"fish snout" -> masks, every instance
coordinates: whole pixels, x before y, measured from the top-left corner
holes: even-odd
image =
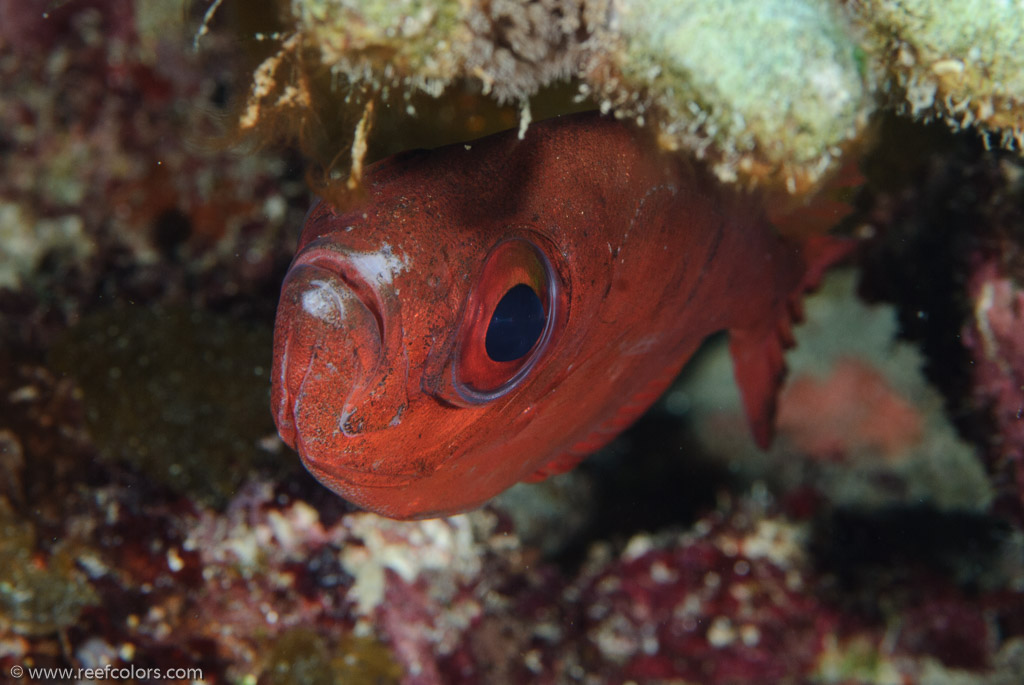
[[[361,432],[359,413],[351,402],[374,377],[381,358],[383,346],[381,324],[370,299],[345,279],[344,270],[335,265],[314,260],[294,263],[284,282],[275,324],[272,405],[275,421],[282,439],[297,450],[308,463],[341,454],[349,437]]]

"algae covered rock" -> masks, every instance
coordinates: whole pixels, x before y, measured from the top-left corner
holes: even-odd
[[[98,601],[97,595],[82,573],[76,567],[74,554],[69,548],[60,547],[44,561],[37,553],[35,528],[30,522],[18,519],[5,499],[0,498],[0,633],[9,629],[18,634],[32,636],[43,635],[64,629],[76,623],[83,608]]]
[[[272,681],[281,685],[328,685],[341,682],[353,685],[386,685],[399,682],[403,671],[394,660],[386,646],[373,639],[348,636],[338,646],[329,646],[321,636],[313,630],[299,627],[291,629],[273,640],[266,656],[266,674]]]
[[[270,329],[186,309],[149,309],[141,307],[116,307],[88,317],[71,329],[51,353],[54,365],[79,383],[83,391],[87,424],[104,458],[128,463],[174,491],[188,493],[204,501],[222,502],[258,469],[275,469],[291,463],[262,448],[261,439],[274,435],[268,409]]]
[[[853,273],[842,269],[826,276],[821,291],[806,299],[806,320],[793,331],[801,344],[787,354],[788,376],[779,398],[776,441],[766,454],[754,447],[746,432],[735,386],[730,382],[731,366],[724,346],[710,346],[683,375],[675,391],[666,398],[670,407],[685,405],[700,443],[713,453],[728,456],[730,467],[752,479],[761,478],[788,491],[801,484],[811,484],[835,504],[869,509],[926,504],[940,510],[982,512],[991,504],[993,493],[976,447],[960,438],[944,412],[942,395],[924,379],[921,351],[897,338],[898,322],[893,308],[867,305],[856,299]]]
[[[357,101],[399,95],[408,101],[417,91],[439,96],[448,88],[472,90],[521,107],[523,127],[530,122],[530,99],[560,81],[570,79],[578,86],[578,96],[620,116],[654,126],[664,147],[710,155],[722,179],[754,178],[786,185],[792,192],[816,183],[849,141],[860,136],[872,103],[868,71],[843,16],[829,0],[746,0],[731,3],[669,2],[662,0],[544,0],[540,2],[423,0],[387,4],[373,0],[297,0],[290,5],[295,31],[259,69],[242,126],[255,125],[261,108],[275,109],[314,99],[300,81],[295,85],[282,85],[277,74],[285,54],[303,49],[328,70],[343,92],[361,92]],[[355,146],[366,128],[357,129]]]
[[[593,73],[588,80],[608,94],[602,106],[629,111],[651,109],[664,146],[712,154],[719,177],[733,181],[740,175],[779,178],[793,191],[817,180],[839,154],[841,146],[861,135],[871,108],[870,88],[861,53],[842,16],[829,0],[743,0],[723,4],[699,1],[632,0],[616,3],[611,28],[619,36],[609,55],[614,67],[610,74]],[[630,103],[637,93],[643,94],[637,104]]]
[[[416,96],[449,97],[455,91],[518,106],[523,127],[530,122],[532,98],[567,79],[581,100],[652,129],[663,147],[709,159],[722,180],[782,186],[798,195],[821,184],[847,150],[864,139],[873,112],[890,105],[916,118],[940,117],[958,126],[977,125],[990,141],[1008,148],[1021,148],[1024,90],[1024,11],[1019,3],[864,0],[737,0],[727,3],[686,0],[410,0],[390,4],[379,0],[292,0],[283,11],[290,29],[280,33],[279,48],[258,68],[242,122],[247,129],[275,108],[304,110],[318,97],[307,76],[287,76],[286,64],[301,63],[298,73],[330,72],[336,111],[351,119],[350,138],[336,147],[353,146],[355,168],[361,164],[373,101],[415,116],[432,105],[412,102]],[[478,134],[470,109],[455,114],[468,138]]]
[[[946,121],[955,129],[975,126],[986,135],[986,141],[1019,151],[1024,145],[1024,4],[1017,2],[993,2],[982,0],[948,3],[931,0],[861,0],[849,4],[856,22],[868,27],[867,47],[871,52],[890,96],[901,110],[917,118],[937,117]]]

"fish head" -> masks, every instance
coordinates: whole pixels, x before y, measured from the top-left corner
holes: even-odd
[[[517,442],[506,455],[507,434],[532,421],[531,399],[548,393],[562,375],[551,362],[568,319],[571,275],[565,253],[546,233],[524,222],[477,222],[473,230],[453,231],[445,216],[421,197],[386,195],[353,212],[342,213],[321,202],[308,215],[299,249],[283,284],[275,331],[272,407],[280,435],[299,453],[307,469],[325,485],[356,504],[394,518],[423,518],[469,510],[534,472],[546,453],[539,435],[533,449]]]

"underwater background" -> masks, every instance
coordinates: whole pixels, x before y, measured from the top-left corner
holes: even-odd
[[[962,3],[956,15],[942,3],[817,0],[709,2],[431,1],[163,2],[155,0],[0,0],[0,680],[249,683],[848,683],[1018,684],[1024,680],[1024,117],[1024,10],[1019,3]],[[400,523],[354,508],[318,484],[276,434],[269,407],[272,331],[280,286],[315,194],[342,204],[358,196],[363,165],[402,150],[476,138],[558,113],[598,108],[652,129],[665,149],[701,158],[721,181],[763,191],[781,230],[798,236],[830,230],[858,241],[856,253],[807,298],[779,403],[776,441],[762,453],[748,433],[723,339],[712,338],[656,407],[620,437],[569,474],[511,489],[476,512],[440,519]]]

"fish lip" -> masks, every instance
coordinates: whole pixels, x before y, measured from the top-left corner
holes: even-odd
[[[326,454],[311,445],[300,426],[296,414],[296,397],[292,399],[278,416],[289,419],[294,437],[294,446],[305,466],[319,480],[347,499],[357,499],[356,493],[363,488],[397,489],[422,479],[425,475],[417,471],[380,473],[347,464],[335,454]],[[385,336],[384,295],[380,285],[366,278],[356,265],[351,262],[347,250],[333,242],[329,235],[310,242],[299,251],[289,269],[290,273],[305,267],[324,271],[340,280],[342,285],[363,304],[374,320],[382,349],[387,345]],[[362,440],[368,438],[361,433],[349,434],[343,430],[346,440]],[[346,393],[345,406],[349,403],[351,396],[351,387]],[[286,343],[285,351],[286,355],[291,343]]]
[[[290,392],[287,380],[287,371],[289,367],[291,340],[291,336],[287,336],[284,341],[284,347],[277,363],[279,366],[277,376],[274,381],[280,388],[280,395],[276,400],[274,410],[275,423],[280,436],[285,443],[295,448],[300,438],[296,426],[296,420],[294,406],[294,398]]]
[[[299,266],[310,266],[326,270],[339,277],[346,286],[362,303],[371,313],[376,321],[381,340],[384,341],[385,322],[382,310],[382,296],[376,284],[366,279],[362,275],[347,258],[347,252],[336,248],[328,237],[321,237],[305,246],[296,256],[289,270],[294,269]]]
[[[316,479],[344,498],[358,505],[365,498],[358,493],[368,490],[379,492],[402,490],[425,479],[424,474],[403,472],[395,473],[377,473],[361,469],[357,469],[332,461],[321,463],[320,459],[309,456],[309,452],[297,449],[304,466]]]

